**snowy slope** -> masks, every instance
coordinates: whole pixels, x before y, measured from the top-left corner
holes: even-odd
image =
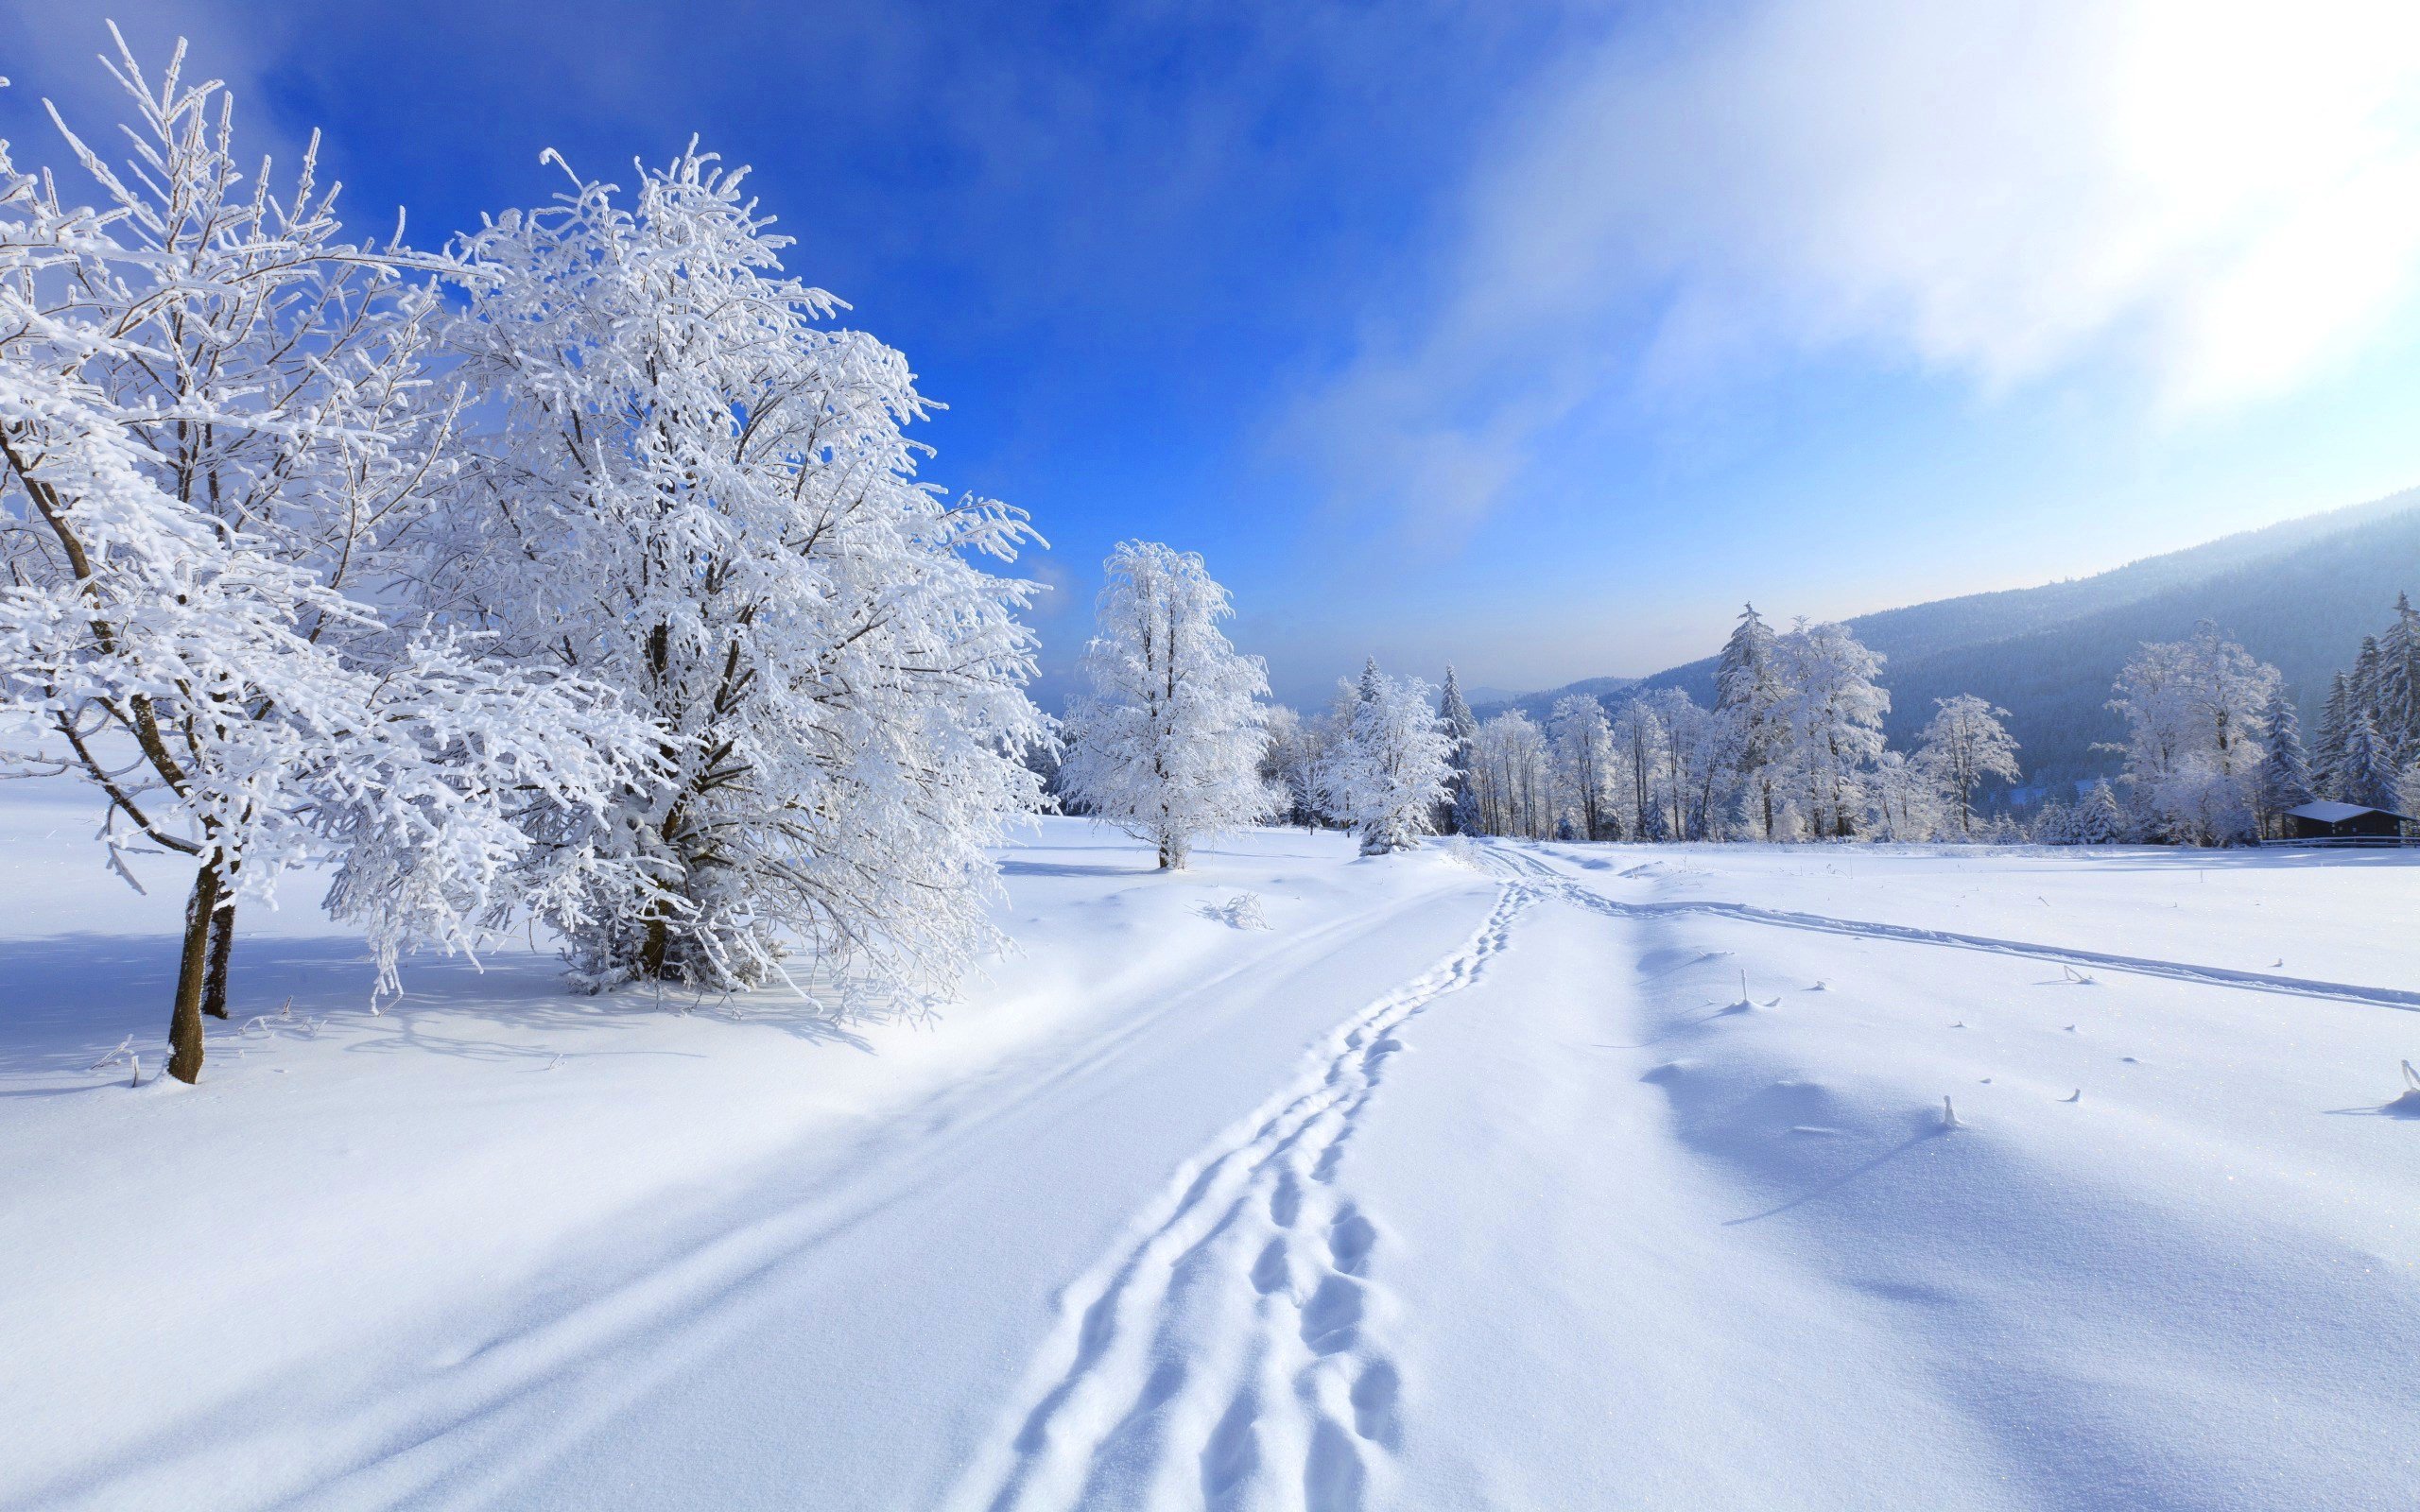
[[[371,1017],[359,948],[299,906],[253,921],[237,959],[239,1014],[197,1090],[83,1070],[129,1034],[155,1041],[171,954],[172,885],[138,900],[91,864],[84,814],[21,784],[0,808],[0,1266],[2,1506],[2386,1506],[2420,1477],[2420,1120],[2388,1105],[2420,1046],[2408,859],[1849,849],[1487,847],[1359,862],[1340,837],[1262,831],[1214,848],[1174,879],[1116,835],[1059,820],[1004,856],[1017,954],[937,1022],[839,1021],[773,994],[700,1006],[564,997],[543,952],[415,967],[405,1005]],[[1249,890],[1271,927],[1239,928],[1228,904]]]

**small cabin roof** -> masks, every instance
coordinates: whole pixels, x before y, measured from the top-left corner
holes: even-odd
[[[2325,824],[2336,824],[2362,815],[2377,814],[2407,822],[2414,822],[2409,816],[2375,807],[2330,800],[2313,801],[2287,811],[2288,816]]]

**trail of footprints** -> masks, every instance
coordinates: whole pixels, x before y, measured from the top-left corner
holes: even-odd
[[[1332,1034],[1303,1078],[1200,1157],[1138,1238],[1071,1289],[1081,1299],[1046,1351],[1011,1442],[983,1466],[959,1504],[994,1509],[1082,1506],[1302,1506],[1316,1512],[1348,1512],[1362,1505],[1374,1469],[1400,1446],[1400,1373],[1385,1348],[1390,1298],[1369,1275],[1384,1233],[1338,1185],[1341,1160],[1410,1017],[1471,982],[1508,942],[1512,922],[1539,894],[1512,882],[1470,944],[1411,983],[1373,1004]]]

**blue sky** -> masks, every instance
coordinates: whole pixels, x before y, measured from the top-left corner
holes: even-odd
[[[1061,591],[1043,623],[1054,668],[1080,645],[1100,556],[1127,535],[1201,549],[1237,596],[1237,643],[1269,656],[1280,696],[1305,702],[1373,651],[1390,667],[1517,688],[1655,668],[1711,650],[1743,597],[1776,614],[1833,615],[2066,576],[2420,483],[2420,40],[2410,7],[2358,0],[2309,5],[1869,0],[1625,6],[1392,3],[1005,5],[99,4],[0,0],[0,128],[24,162],[56,161],[41,95],[90,124],[110,113],[99,16],[112,12],[151,59],[175,33],[194,39],[194,66],[233,82],[253,144],[288,151],[316,124],[363,230],[405,205],[423,242],[555,189],[541,147],[609,177],[690,135],[741,163],[796,246],[791,268],[851,302],[853,320],[903,349],[949,413],[929,426],[933,478],[1026,506],[1055,548],[1032,567]]]

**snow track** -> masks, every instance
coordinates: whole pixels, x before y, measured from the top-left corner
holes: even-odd
[[[1867,920],[1859,920],[1712,900],[1638,902],[1609,898],[1544,859],[1502,845],[1490,845],[1479,852],[1499,871],[1534,882],[1552,881],[1555,897],[1611,917],[1643,920],[1699,916],[1898,943],[1919,944],[2035,959],[2050,964],[2110,971],[2197,984],[2420,1011],[2420,991],[2263,973]]]
[[[1508,945],[1512,920],[1540,895],[1525,883],[1506,883],[1490,916],[1463,948],[1340,1023],[1311,1055],[1302,1075],[1193,1159],[1108,1255],[1064,1293],[1062,1317],[1011,1410],[950,1503],[997,1512],[1074,1504],[1360,1507],[1378,1462],[1398,1447],[1399,1371],[1384,1347],[1387,1297],[1369,1274],[1381,1231],[1343,1187],[1341,1160],[1409,1021],[1441,998],[1471,985]]]

